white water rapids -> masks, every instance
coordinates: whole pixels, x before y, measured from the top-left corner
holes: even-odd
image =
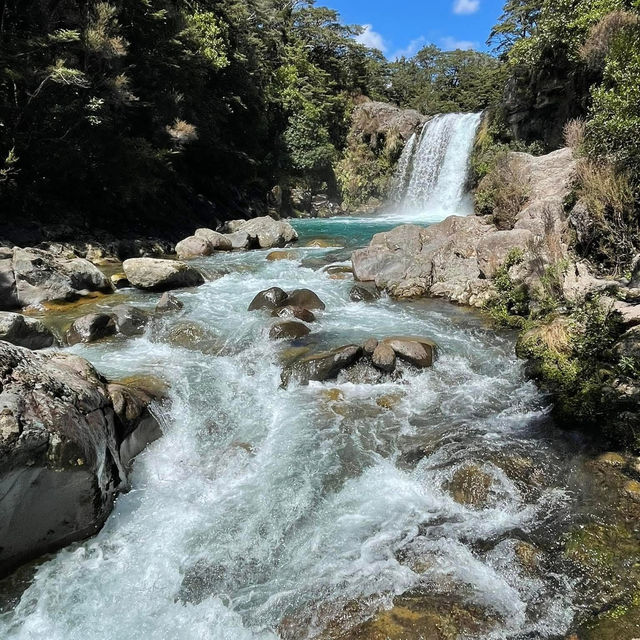
[[[195,263],[215,278],[198,289],[177,293],[186,306],[145,337],[73,348],[112,378],[147,372],[170,381],[173,406],[162,415],[165,434],[136,460],[132,491],[120,497],[104,529],[92,539],[59,552],[38,568],[32,583],[15,607],[0,615],[0,637],[6,640],[197,640],[247,640],[315,637],[351,602],[365,603],[372,612],[391,605],[394,596],[416,588],[481,608],[496,622],[487,638],[550,638],[564,633],[573,617],[571,582],[560,573],[530,574],[515,559],[518,541],[553,537],[554,524],[566,516],[571,455],[548,436],[546,403],[533,384],[525,380],[510,337],[497,335],[476,315],[440,302],[351,302],[349,294],[353,281],[332,279],[320,266],[347,258],[349,248],[362,244],[356,221],[299,221],[300,246],[288,261],[268,262],[264,251],[217,255]],[[397,334],[428,336],[440,345],[441,357],[430,371],[406,371],[403,381],[379,385],[339,381],[280,389],[281,356],[288,345],[267,340],[271,317],[246,310],[255,293],[272,286],[313,289],[327,304],[308,340],[315,350]],[[480,506],[457,503],[448,487],[456,472],[473,466],[492,478],[486,503]],[[167,337],[172,327],[196,322],[211,336],[196,349],[176,346]],[[159,296],[122,291],[113,297],[152,309]],[[348,250],[303,247],[317,236],[335,240]],[[538,480],[530,481],[508,471],[516,464],[532,471]],[[441,175],[434,192],[449,193],[448,181]]]

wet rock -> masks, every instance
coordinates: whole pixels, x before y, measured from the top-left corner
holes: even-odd
[[[121,426],[105,381],[86,360],[67,353],[42,354],[0,341],[0,496],[0,575],[21,563],[96,533],[111,510],[116,492],[127,485],[127,476],[119,454]]]
[[[437,356],[437,348],[434,342],[427,339],[416,337],[397,336],[384,339],[384,343],[392,349],[399,358],[419,368],[426,368],[432,366]]]
[[[272,316],[288,319],[292,318],[296,318],[304,322],[311,323],[316,321],[316,316],[309,310],[301,307],[291,306],[286,306],[275,310],[272,312]]]
[[[308,289],[300,289],[290,292],[286,300],[286,304],[289,306],[300,307],[310,310],[323,310],[327,307],[318,296],[312,291]]]
[[[303,358],[284,369],[282,376],[282,382],[285,387],[292,382],[296,382],[305,386],[311,381],[323,381],[335,379],[341,371],[354,364],[362,355],[361,347],[354,345],[349,345],[331,351]]]
[[[127,260],[123,264],[124,272],[132,285],[143,290],[158,291],[164,291],[173,289],[198,286],[204,283],[204,279],[201,273],[183,262],[150,258],[136,258]]]
[[[306,247],[313,248],[331,248],[339,246],[333,241],[326,239],[319,238],[310,241],[305,244]]]
[[[538,567],[541,553],[539,549],[532,544],[522,541],[518,541],[515,545],[514,550],[516,557],[523,568],[530,572],[535,571]]]
[[[350,292],[350,299],[354,302],[370,302],[379,299],[380,295],[375,289],[367,287],[363,285],[355,285]]]
[[[391,410],[395,408],[404,398],[404,394],[398,393],[396,394],[388,394],[381,396],[376,399],[376,404],[380,407],[387,410]]]
[[[56,256],[44,250],[28,248],[16,248],[12,250],[11,258],[0,259],[0,310],[9,310],[14,308],[39,305],[47,301],[71,301],[93,291],[109,292],[113,291],[111,283],[97,267],[81,257],[69,259]]]
[[[159,337],[175,347],[217,355],[221,348],[221,344],[214,335],[209,332],[206,328],[195,322],[186,321],[177,323],[168,328],[168,333]]]
[[[181,241],[177,244],[175,249],[178,258],[182,260],[209,256],[214,252],[214,248],[210,242],[204,238],[195,236],[191,236]]]
[[[110,278],[111,282],[115,289],[121,289],[130,287],[130,283],[125,274],[123,273],[119,273],[111,276]]]
[[[480,508],[486,505],[488,500],[493,480],[491,476],[476,465],[470,465],[457,470],[453,475],[447,487],[456,502],[476,508]]]
[[[141,309],[127,305],[119,305],[112,308],[110,312],[113,316],[115,320],[118,333],[126,337],[138,336],[144,334],[145,330],[151,319],[149,314],[145,311]]]
[[[292,251],[275,251],[269,254],[268,254],[266,260],[270,261],[297,260],[298,254]]]
[[[156,312],[162,313],[172,311],[176,311],[180,310],[184,308],[184,303],[180,301],[177,297],[166,291],[161,297],[155,308]]]
[[[90,343],[117,334],[117,326],[113,315],[102,313],[92,313],[77,319],[66,332],[65,339],[68,345],[74,345],[80,343]]]
[[[372,362],[375,367],[386,373],[392,373],[396,367],[396,353],[392,347],[387,343],[383,343],[378,345],[377,346],[372,355]]]
[[[369,356],[372,356],[379,344],[378,340],[374,338],[370,338],[364,343],[363,348],[364,353]]]
[[[287,339],[288,340],[299,339],[306,336],[310,333],[310,329],[305,325],[299,322],[291,321],[279,322],[271,328],[269,335],[270,339],[275,340]]]
[[[53,346],[58,342],[52,332],[41,322],[35,319],[26,317],[16,313],[6,312],[0,312],[0,340],[5,341],[18,346],[34,350],[42,349]]]
[[[234,248],[232,239],[228,236],[206,228],[201,228],[196,230],[195,237],[201,238],[207,241],[212,251],[229,251]]]
[[[285,245],[298,239],[298,234],[288,222],[284,221],[276,221],[268,216],[264,216],[250,220],[238,220],[227,223],[227,230],[231,233],[242,231],[246,233],[251,237],[257,239],[257,243],[260,248],[265,249],[285,246]]]
[[[385,373],[375,367],[369,362],[365,360],[360,360],[342,371],[339,375],[340,382],[348,382],[357,385],[371,385],[383,383],[385,377]],[[364,407],[358,408],[364,418],[363,412]]]
[[[297,306],[295,305],[290,305],[288,301],[288,297],[286,292],[280,288],[276,287],[258,293],[251,302],[248,309],[249,311],[262,310],[273,310],[281,307],[286,304],[289,306]]]

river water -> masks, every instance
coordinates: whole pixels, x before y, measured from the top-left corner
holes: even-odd
[[[164,435],[136,460],[131,492],[119,497],[105,528],[94,538],[67,548],[39,566],[21,600],[0,617],[1,639],[88,640],[175,639],[250,640],[280,638],[346,637],[354,623],[392,605],[394,597],[413,590],[481,611],[490,624],[477,638],[552,638],[564,635],[575,613],[573,580],[561,569],[529,571],[519,559],[523,548],[551,554],[561,534],[579,514],[575,470],[579,464],[578,443],[552,429],[547,401],[525,375],[514,354],[513,335],[496,333],[479,315],[439,301],[395,302],[387,298],[368,303],[350,301],[351,275],[328,273],[323,266],[347,261],[351,250],[368,242],[372,234],[394,224],[383,218],[296,221],[301,240],[286,260],[266,261],[266,251],[220,254],[195,262],[212,279],[197,289],[176,292],[186,306],[138,339],[116,340],[72,348],[111,378],[151,373],[170,382],[172,406],[161,409]],[[422,372],[406,370],[400,381],[378,385],[342,380],[281,389],[282,361],[297,347],[311,346],[315,350],[397,334],[417,335],[435,339],[442,355],[433,368]],[[246,310],[256,292],[273,286],[313,289],[327,305],[303,343],[270,342],[267,336],[273,318]],[[99,304],[106,306],[125,300],[152,310],[159,296],[126,290]],[[189,345],[175,339],[177,329],[195,331],[199,337]],[[328,247],[305,246],[320,238]]]

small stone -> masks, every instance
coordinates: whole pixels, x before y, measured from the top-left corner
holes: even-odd
[[[212,251],[229,251],[233,249],[232,239],[225,235],[206,228],[202,228],[195,231],[195,237],[204,239],[209,245]]]
[[[214,252],[214,248],[210,242],[205,238],[194,236],[186,238],[177,244],[175,250],[179,259],[190,259],[200,257],[210,256]]]
[[[426,339],[414,337],[392,337],[384,340],[384,343],[391,347],[398,357],[419,368],[424,368],[432,366],[436,356],[436,346],[433,341]]]

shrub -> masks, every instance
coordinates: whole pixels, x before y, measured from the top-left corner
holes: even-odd
[[[580,49],[580,56],[589,66],[595,69],[602,69],[614,37],[626,28],[637,26],[640,24],[640,19],[636,14],[626,11],[618,10],[610,13],[605,16],[591,28],[586,40]]]
[[[518,162],[507,152],[503,151],[495,158],[492,168],[481,181],[476,192],[476,212],[485,215],[493,214],[494,223],[501,230],[512,229],[517,215],[529,198],[529,184]]]
[[[564,126],[563,133],[565,145],[571,149],[575,154],[580,152],[584,144],[586,129],[586,124],[583,118],[576,118],[568,121]]]

